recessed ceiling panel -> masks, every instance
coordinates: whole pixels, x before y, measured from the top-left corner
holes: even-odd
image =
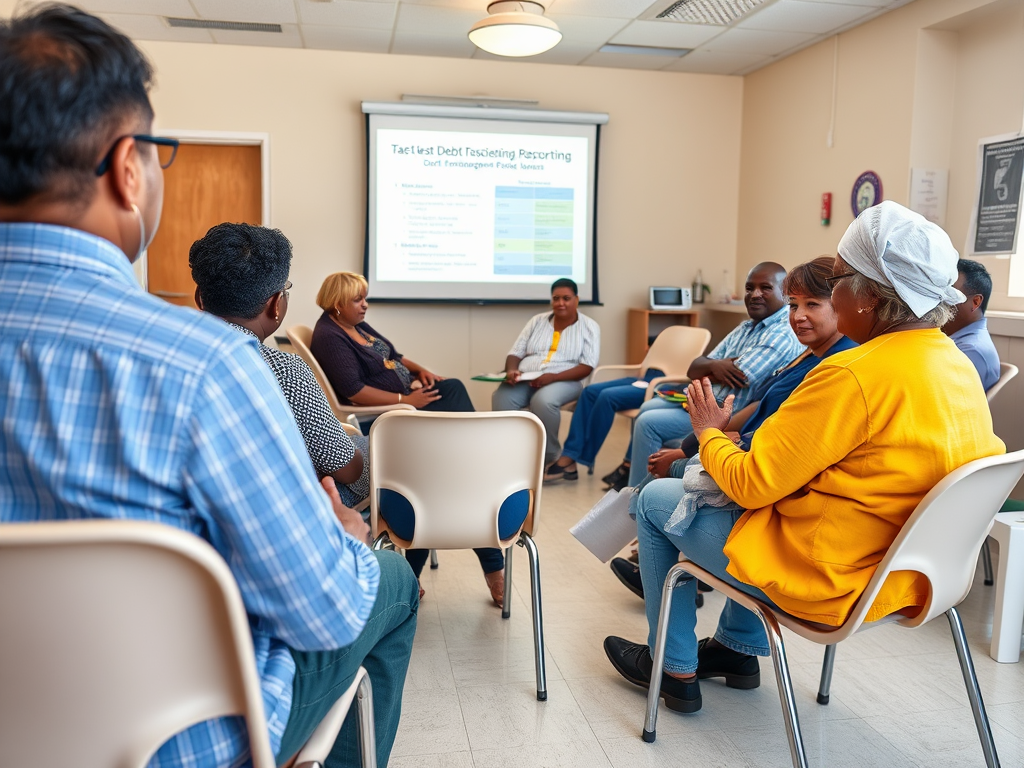
[[[453,8],[437,6],[415,5],[400,3],[397,17],[396,32],[420,35],[436,35],[446,37],[460,36],[466,39],[470,28],[474,23],[487,15],[485,10],[476,11],[460,8]]]
[[[549,2],[539,0],[546,8],[548,13],[553,13],[569,15],[593,16],[613,18],[634,19],[651,5],[652,0],[553,0]]]
[[[335,0],[331,2],[317,2],[313,0],[298,0],[297,5],[301,24],[310,24],[336,26],[346,26],[370,29],[393,29],[398,3],[370,2],[351,0]]]
[[[556,13],[551,13],[546,16],[557,23],[563,35],[562,43],[567,43],[573,45],[593,45],[595,49],[606,42],[629,23],[626,19],[581,16],[560,15]]]
[[[773,57],[746,53],[718,53],[702,50],[696,50],[666,66],[665,71],[698,73],[705,74],[731,74],[742,69],[761,63],[766,64],[774,60]]]
[[[718,52],[776,55],[784,51],[812,40],[815,36],[807,33],[756,30],[732,28],[705,44],[702,48]]]
[[[659,70],[676,60],[667,57],[597,52],[582,62],[583,66],[592,66],[627,69]]]
[[[612,39],[612,43],[621,44],[694,48],[722,32],[721,28],[709,26],[657,21],[645,21],[641,20],[632,22]]]
[[[476,48],[466,37],[422,35],[409,32],[397,32],[394,37],[390,53],[400,54],[438,56],[456,58],[468,58],[472,56]]]
[[[144,15],[190,17],[197,16],[188,0],[79,0],[73,4],[89,12],[98,13],[117,13],[137,15]]]
[[[390,30],[352,28],[331,26],[301,25],[301,33],[307,48],[364,52],[387,53],[390,45],[392,34]]]
[[[760,30],[800,32],[823,34],[847,25],[859,18],[875,13],[876,9],[866,6],[844,5],[829,3],[806,2],[802,0],[780,0],[776,3],[758,10],[739,23],[737,27]]]
[[[296,23],[298,20],[294,0],[191,0],[200,17],[228,21],[245,21],[269,23]]]

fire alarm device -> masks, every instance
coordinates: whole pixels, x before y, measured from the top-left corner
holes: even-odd
[[[827,226],[830,224],[832,201],[832,193],[827,192],[822,194],[821,201],[821,226]]]

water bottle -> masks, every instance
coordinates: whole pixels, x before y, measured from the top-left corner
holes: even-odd
[[[693,303],[703,303],[705,299],[704,290],[704,281],[702,275],[702,271],[698,270],[694,281],[692,285],[692,299]]]

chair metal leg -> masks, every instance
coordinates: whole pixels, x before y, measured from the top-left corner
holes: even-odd
[[[781,630],[775,616],[765,609],[759,607],[754,611],[763,624],[770,643],[772,656],[787,733],[792,760],[794,768],[808,768],[808,764],[801,731],[792,683]]]
[[[992,586],[994,582],[993,579],[993,571],[990,546],[990,542],[987,537],[982,546],[981,552],[985,586]]]
[[[522,532],[518,543],[526,548],[530,560],[535,652],[536,658],[537,700],[542,701],[547,701],[545,658],[543,632],[539,555],[535,542],[526,532]],[[506,581],[506,597],[509,592],[509,583]]]
[[[818,704],[827,705],[830,699],[830,688],[832,677],[835,658],[836,644],[826,646],[824,655],[821,675],[818,693],[816,699]]]
[[[357,690],[356,703],[359,721],[359,742],[362,761],[362,768],[377,768],[377,751],[373,705],[372,686],[368,675],[364,674]]]
[[[594,473],[594,467],[592,464],[589,468],[588,466],[588,470],[587,474],[589,475],[593,475]]]
[[[386,548],[388,544],[392,550],[394,546],[386,532],[381,532],[373,542],[371,548],[374,550],[380,550]]]
[[[999,768],[1000,765],[990,726],[985,709],[963,626],[955,607],[951,607],[946,613],[950,626],[957,654],[987,766],[991,768]]]
[[[507,620],[510,616],[512,573],[512,557],[514,546],[510,545],[505,551],[504,584],[505,584],[503,597],[502,618]]]
[[[673,591],[677,583],[688,574],[679,564],[670,569],[664,584],[653,658],[653,664],[649,688],[646,717],[642,737],[645,742],[652,743],[656,740],[656,725],[661,683],[665,657],[665,651]]]
[[[436,550],[432,549],[430,551],[430,569],[437,569],[439,566],[437,554]]]

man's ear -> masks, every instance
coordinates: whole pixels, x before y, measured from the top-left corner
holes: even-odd
[[[982,294],[976,294],[971,297],[972,309],[974,311],[978,311],[980,308],[984,300]]]
[[[201,294],[198,285],[195,290],[194,297],[195,302],[199,310],[204,310]]]
[[[138,203],[141,196],[144,183],[144,176],[137,144],[131,137],[124,137],[118,142],[113,154],[110,169],[106,175],[110,180],[112,194],[116,201],[125,209],[131,209],[132,205]]]

